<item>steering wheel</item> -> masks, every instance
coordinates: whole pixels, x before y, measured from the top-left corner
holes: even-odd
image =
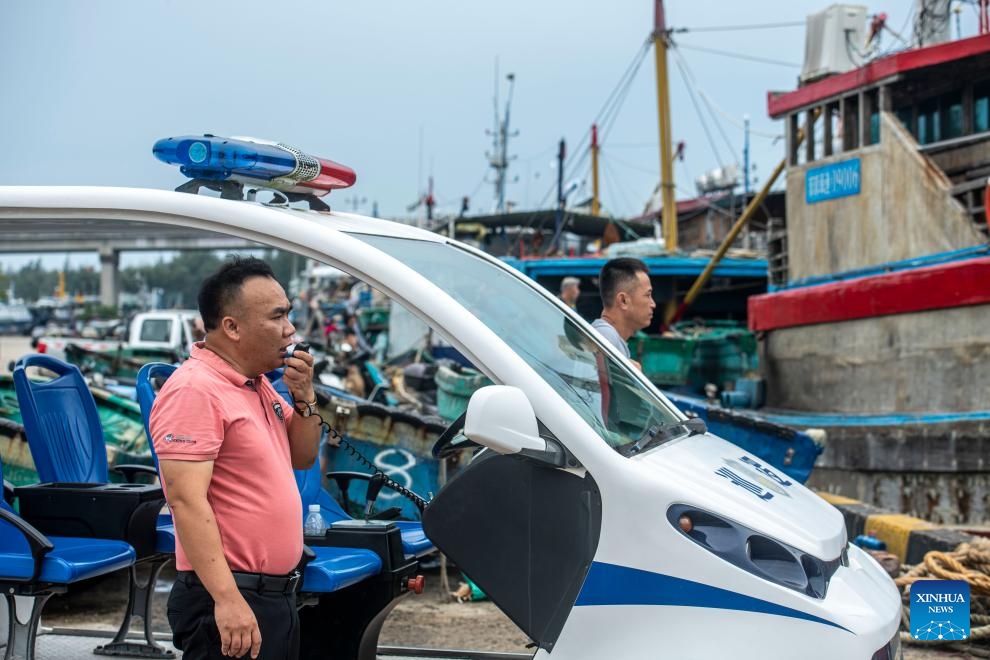
[[[447,427],[438,439],[432,448],[431,452],[433,457],[439,459],[445,459],[454,455],[459,451],[475,447],[480,447],[481,445],[468,439],[462,432],[465,424],[466,416],[466,412],[463,413]]]

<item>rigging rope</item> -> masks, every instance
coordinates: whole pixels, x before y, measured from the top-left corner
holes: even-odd
[[[801,65],[796,63],[783,61],[731,52],[690,45],[686,45],[682,43],[678,43],[678,47],[693,50],[715,54],[737,59],[757,62],[800,69]]]
[[[788,27],[796,27],[805,25],[805,21],[790,21],[785,22],[758,24],[719,26],[709,26],[690,28],[679,28],[673,31],[678,33],[685,32],[701,32],[758,30]]]
[[[675,59],[685,84],[692,98],[692,102],[698,110],[697,103],[694,101],[694,93],[697,92],[704,100],[705,98],[700,89],[686,61],[680,52],[674,47]],[[729,150],[730,154],[736,153],[735,149],[722,127],[712,107],[706,103],[708,110]],[[698,109],[700,119],[714,151],[715,148],[703,118],[702,119],[700,111]],[[716,152],[716,160],[721,168],[725,166],[724,165]]]
[[[626,97],[634,79],[652,44],[651,36],[644,41],[604,103],[602,108],[596,116],[593,123],[599,126],[602,142],[610,130]],[[590,126],[577,145],[570,148],[570,154],[565,159],[564,166],[565,178],[571,178],[589,156],[587,147],[590,143]],[[555,185],[551,185],[547,192],[540,201],[539,206],[544,207],[555,192]]]

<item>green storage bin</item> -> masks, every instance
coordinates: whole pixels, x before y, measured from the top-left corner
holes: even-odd
[[[692,322],[682,322],[674,325],[674,331],[693,338],[695,345],[688,381],[692,390],[701,393],[706,383],[714,383],[721,389],[752,372],[758,369],[757,337],[746,326],[736,321],[714,320],[702,323]]]
[[[473,393],[482,387],[493,384],[484,374],[472,369],[464,368],[457,370],[445,365],[439,365],[435,377],[437,388],[437,400],[438,414],[445,419],[453,421],[466,411],[469,399]]]
[[[628,342],[631,357],[641,363],[644,373],[650,381],[659,386],[687,385],[695,344],[694,339],[687,337],[638,335],[631,338]]]
[[[386,307],[371,307],[358,310],[359,323],[362,329],[366,331],[382,330],[388,328],[390,308]]]

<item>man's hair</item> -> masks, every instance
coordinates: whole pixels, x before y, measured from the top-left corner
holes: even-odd
[[[625,257],[609,260],[602,268],[599,275],[599,290],[604,307],[608,308],[613,304],[617,294],[629,288],[636,281],[639,271],[649,276],[649,270],[646,264],[639,259]]]
[[[224,313],[236,302],[244,282],[251,277],[266,277],[275,279],[274,272],[266,262],[253,257],[236,257],[223,264],[217,272],[205,279],[201,286],[198,296],[198,308],[207,332],[217,328]]]
[[[567,287],[572,285],[576,286],[580,286],[580,279],[576,277],[571,276],[567,276],[562,279],[560,283],[560,292],[563,293]]]

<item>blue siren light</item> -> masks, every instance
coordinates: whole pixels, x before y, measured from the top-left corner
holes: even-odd
[[[296,167],[296,159],[293,154],[274,145],[231,139],[219,139],[211,135],[199,137],[166,138],[157,141],[153,148],[154,156],[166,163],[179,166],[184,175],[195,178],[222,180],[226,179],[236,172],[261,180],[267,180],[292,174]]]
[[[179,166],[182,173],[189,178],[213,181],[232,181],[247,185],[262,186],[286,192],[322,196],[335,189],[345,188],[355,184],[356,174],[351,168],[327,159],[313,156],[285,144],[245,137],[227,138],[205,134],[201,136],[170,137],[159,140],[152,146],[155,157],[168,164]]]

